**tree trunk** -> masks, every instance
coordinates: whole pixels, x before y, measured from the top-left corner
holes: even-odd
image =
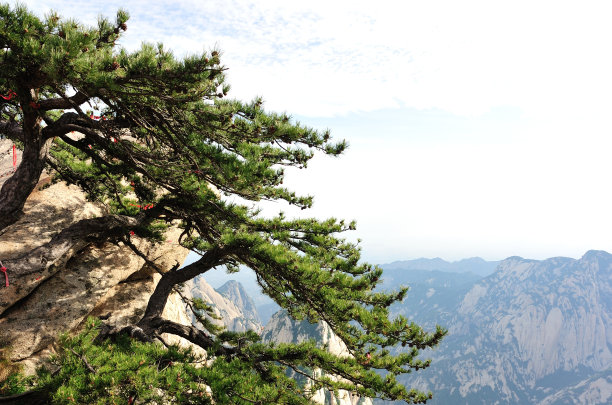
[[[39,141],[40,137],[34,137],[28,141],[27,136],[22,156],[22,160],[15,173],[5,182],[0,190],[0,231],[19,220],[23,214],[22,210],[26,201],[38,182],[45,165],[45,159],[49,150],[52,140]]]

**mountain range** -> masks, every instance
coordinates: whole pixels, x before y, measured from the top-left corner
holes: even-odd
[[[435,395],[432,404],[608,404],[612,398],[612,255],[602,251],[588,251],[580,260],[558,257],[540,261],[511,257],[501,262],[494,273],[477,281],[452,281],[457,290],[441,296],[435,292],[425,299],[417,297],[391,308],[394,314],[411,314],[412,320],[430,327],[434,321],[448,327],[449,333],[438,349],[425,354],[433,359],[431,368],[402,378],[404,383],[433,391]],[[418,272],[414,276],[413,289],[421,294],[426,288],[444,275],[424,280]]]
[[[190,297],[199,298],[213,307],[216,315],[222,320],[211,320],[216,323],[225,325],[228,330],[239,332],[250,330],[261,333],[263,327],[258,316],[255,305],[252,299],[246,292],[243,286],[234,280],[230,280],[216,290],[211,287],[202,277],[197,277],[185,283],[186,295]],[[195,318],[192,313],[192,321],[195,325]]]
[[[422,353],[423,358],[432,358],[431,368],[401,377],[405,385],[433,391],[434,397],[430,404],[607,404],[612,402],[612,255],[602,251],[589,251],[580,259],[558,257],[545,260],[533,260],[511,257],[500,262],[488,262],[478,257],[449,263],[441,259],[421,259],[397,262],[381,265],[384,271],[379,290],[391,290],[403,284],[411,287],[404,302],[394,304],[390,309],[393,316],[403,315],[428,329],[433,329],[437,323],[447,328],[449,333],[438,348]],[[333,341],[330,330],[323,325],[311,325],[290,320],[283,311],[270,318],[262,331],[263,338],[293,341],[310,338],[323,342]],[[244,319],[256,320],[257,306],[245,296],[259,291],[230,281],[216,292],[239,309]],[[342,399],[322,393],[319,399],[321,403],[343,404]],[[377,399],[374,404],[389,404]]]
[[[410,270],[419,270],[440,271],[452,273],[472,273],[483,277],[493,273],[500,261],[487,261],[479,257],[473,257],[452,262],[449,262],[439,258],[430,259],[426,258],[421,258],[412,260],[400,261],[380,265],[386,272],[397,270],[405,271]]]

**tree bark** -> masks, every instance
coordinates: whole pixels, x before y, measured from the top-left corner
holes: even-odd
[[[22,156],[22,160],[14,174],[5,182],[0,190],[0,231],[12,224],[18,221],[23,214],[23,207],[26,201],[38,182],[45,165],[45,161],[52,139],[39,142],[40,138],[32,139],[26,136],[26,140]]]
[[[223,264],[235,250],[230,248],[215,248],[208,251],[197,261],[177,271],[173,271],[163,274],[153,293],[150,298],[144,315],[141,321],[139,321],[138,326],[145,328],[149,327],[151,320],[160,318],[173,287],[178,284],[189,280],[200,274],[204,273],[212,268]]]
[[[23,206],[38,182],[44,168],[46,159],[54,136],[62,135],[70,131],[64,125],[79,121],[79,116],[75,113],[64,113],[61,118],[44,128],[39,125],[42,119],[28,104],[27,98],[21,101],[24,110],[23,121],[21,125],[10,122],[0,122],[0,132],[5,133],[9,136],[23,140],[24,146],[21,163],[14,174],[4,183],[0,191],[0,231],[19,220],[23,213]],[[47,110],[47,109],[68,108],[76,102],[83,102],[87,99],[82,93],[78,93],[70,99],[52,99],[40,101],[38,109]]]
[[[4,121],[0,121],[0,135],[4,135],[12,139],[17,139],[23,142],[23,131],[21,127],[18,122]]]
[[[120,330],[103,325],[96,339],[100,341],[108,337],[112,337],[120,333],[127,333],[133,338],[146,342],[151,342],[162,333],[168,333],[182,337],[208,351],[214,344],[214,340],[204,332],[193,326],[182,325],[162,318],[162,314],[173,288],[178,284],[189,280],[215,267],[224,264],[234,254],[238,252],[241,248],[233,247],[217,247],[208,251],[197,261],[179,270],[169,271],[163,274],[148,302],[145,313],[140,321],[135,325],[126,326]],[[235,349],[222,346],[212,355],[226,355],[236,353]]]

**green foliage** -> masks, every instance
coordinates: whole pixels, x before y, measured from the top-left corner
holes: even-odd
[[[146,402],[164,396],[188,403],[202,392],[200,383],[210,387],[215,403],[308,403],[308,393],[288,376],[319,368],[326,373],[310,388],[345,389],[364,396],[424,403],[430,395],[403,387],[394,377],[429,366],[429,361],[417,359],[420,350],[437,345],[446,333],[441,327],[430,333],[403,317],[390,319],[388,307],[406,296],[407,287],[391,293],[373,292],[382,275],[382,269],[360,261],[360,247],[338,236],[356,227],[339,219],[288,219],[282,214],[272,218],[262,217],[255,203],[262,200],[280,201],[305,209],[313,204],[312,196],[302,196],[282,186],[285,167],[305,168],[316,152],[338,157],[348,144],[331,140],[330,135],[296,123],[287,115],[264,111],[260,98],[248,103],[226,99],[229,89],[217,50],[179,60],[161,45],[144,44],[135,53],[116,47],[115,42],[127,28],[128,13],[119,10],[114,24],[102,18],[94,28],[50,14],[42,21],[22,7],[0,6],[0,58],[3,62],[0,91],[16,90],[18,97],[1,104],[0,119],[22,123],[25,134],[47,134],[54,141],[45,160],[60,178],[81,187],[90,199],[104,205],[109,213],[137,219],[139,225],[108,237],[114,242],[139,237],[160,242],[166,227],[176,223],[182,228],[181,245],[214,260],[213,266],[224,266],[234,272],[240,264],[252,268],[263,290],[294,318],[327,323],[346,346],[350,357],[334,356],[312,342],[278,345],[261,343],[254,333],[238,334],[224,331],[212,322],[213,308],[198,300],[191,304],[207,339],[210,361],[195,366],[193,354],[121,338],[116,343],[95,343],[93,326],[77,338],[63,338],[63,351],[55,360],[60,371],[55,375],[42,371],[36,385],[50,388],[56,402],[110,403],[136,396]],[[48,106],[60,101],[66,103],[74,93],[85,96],[89,106],[101,111],[102,120],[94,119],[76,103],[72,113]],[[400,355],[389,354],[394,346],[407,347]],[[89,370],[83,358],[97,371]]]
[[[362,363],[367,359],[339,358],[331,354],[311,341],[299,344],[282,344],[278,345],[258,343],[260,337],[252,331],[242,333],[224,332],[218,337],[226,343],[249,345],[242,358],[227,359],[219,357],[208,361],[187,349],[171,346],[167,348],[158,343],[142,343],[120,334],[115,341],[96,342],[100,321],[89,317],[83,332],[73,337],[66,335],[61,336],[59,354],[50,358],[55,372],[43,367],[38,370],[36,377],[11,376],[5,384],[4,394],[16,394],[32,388],[49,392],[54,404],[84,403],[89,404],[114,404],[137,401],[141,403],[162,402],[171,399],[179,403],[207,404],[211,399],[217,404],[311,404],[303,390],[293,377],[287,375],[285,366],[302,374],[315,367],[332,367],[338,375],[360,372],[364,385],[356,389],[350,382],[322,377],[311,386],[310,392],[325,387],[335,390],[348,389],[365,396],[375,396],[377,391],[389,390],[397,395],[407,394],[418,398],[417,391],[401,392],[392,374],[383,379],[376,372],[363,370]],[[262,368],[259,373],[254,372],[253,365],[257,360]]]
[[[13,372],[3,381],[0,387],[0,394],[5,395],[15,394],[19,394],[27,391],[29,387],[33,385],[37,380],[36,376],[25,376],[20,372]]]
[[[19,381],[19,385],[6,391],[7,394],[23,392],[27,388],[49,391],[54,403],[59,404],[81,403],[86,404],[124,404],[137,399],[139,403],[163,402],[164,399],[172,398],[181,403],[210,403],[197,367],[201,366],[204,361],[189,350],[183,350],[173,345],[167,349],[159,344],[146,344],[135,341],[124,335],[118,336],[117,341],[93,342],[98,332],[99,320],[89,317],[85,330],[77,336],[71,337],[65,335],[61,337],[59,354],[51,358],[52,367],[57,371],[53,373],[48,368],[39,368],[36,378],[25,379],[14,374],[9,381]]]

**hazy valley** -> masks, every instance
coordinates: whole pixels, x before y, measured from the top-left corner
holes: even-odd
[[[392,315],[403,315],[430,329],[439,323],[450,331],[439,348],[421,355],[434,359],[429,369],[402,377],[405,384],[434,392],[433,404],[607,404],[612,398],[612,255],[602,251],[590,251],[578,260],[560,257],[540,261],[511,257],[500,262],[488,262],[476,257],[451,263],[438,259],[421,259],[383,264],[384,274],[380,289],[391,289],[400,285],[410,285],[410,291],[405,301],[391,307]],[[207,292],[210,301],[222,312],[233,306],[235,313],[228,317],[230,329],[241,330],[247,325],[263,330],[264,340],[295,341],[312,338],[341,351],[327,327],[291,321],[282,313],[275,314],[265,325],[259,320],[258,309],[270,312],[274,306],[261,297],[254,281],[243,275],[241,280],[245,285],[232,281],[214,290],[201,279],[199,289]],[[326,403],[351,404],[349,397],[331,398],[329,393],[320,393],[319,400],[325,397]],[[380,404],[389,402],[373,401]]]

